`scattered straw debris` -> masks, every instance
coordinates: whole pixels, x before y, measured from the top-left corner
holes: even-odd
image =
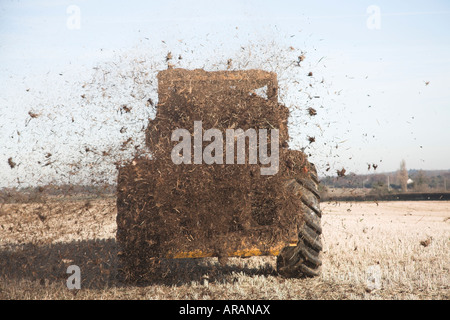
[[[427,247],[431,244],[432,240],[432,237],[429,237],[425,240],[420,241],[420,243],[423,247]]]

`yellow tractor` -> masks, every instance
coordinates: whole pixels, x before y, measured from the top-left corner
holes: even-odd
[[[228,257],[277,256],[277,272],[284,277],[310,277],[319,275],[321,264],[321,212],[319,206],[318,178],[316,170],[303,152],[289,149],[288,142],[288,109],[278,102],[277,74],[260,70],[206,72],[202,70],[168,69],[158,73],[158,100],[156,117],[149,122],[146,132],[146,143],[150,156],[137,157],[119,169],[117,193],[117,239],[120,249],[121,268],[126,279],[132,281],[151,279],[163,259],[218,257],[223,259]],[[264,155],[261,148],[268,140],[272,157],[276,155],[276,170],[264,175],[262,168],[268,168],[268,161],[251,159],[251,155]],[[173,134],[178,130],[184,133],[184,160],[178,162],[180,137]],[[199,161],[197,157],[208,153],[215,161]],[[257,133],[259,139],[252,140],[250,133]],[[262,135],[264,129],[277,135]],[[243,149],[244,160],[237,158]],[[213,135],[208,134],[208,129],[213,129]],[[229,137],[228,132],[236,134]],[[211,151],[212,143],[216,148]],[[223,133],[224,139],[217,133]]]

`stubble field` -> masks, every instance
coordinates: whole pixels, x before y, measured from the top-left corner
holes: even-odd
[[[321,277],[307,279],[285,279],[276,274],[276,257],[230,258],[226,265],[219,264],[216,258],[162,261],[166,271],[157,282],[148,285],[138,286],[127,285],[117,280],[118,262],[115,235],[115,198],[110,199],[51,201],[43,203],[5,204],[0,207],[0,299],[283,299],[449,299],[450,239],[450,201],[377,202],[342,202],[322,203],[323,217],[323,264]],[[81,271],[81,290],[69,290],[66,285],[67,269],[71,265],[78,265]]]

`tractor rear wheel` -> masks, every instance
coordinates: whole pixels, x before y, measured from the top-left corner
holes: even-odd
[[[302,205],[299,209],[302,212],[303,222],[299,229],[298,242],[296,246],[289,246],[284,248],[277,257],[277,270],[279,274],[285,277],[313,277],[319,275],[322,263],[321,258],[322,245],[321,236],[322,231],[321,224],[321,218],[322,214],[319,207],[320,197],[318,187],[319,182],[315,168],[312,164],[309,168],[309,173],[300,177],[293,179],[288,182],[288,188],[293,191],[294,195],[300,197]]]

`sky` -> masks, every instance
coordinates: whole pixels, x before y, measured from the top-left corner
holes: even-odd
[[[22,183],[35,183],[55,179],[72,179],[81,171],[88,176],[95,170],[99,174],[114,174],[113,157],[103,173],[99,158],[84,151],[87,147],[105,151],[107,147],[116,150],[117,156],[129,157],[130,153],[122,152],[116,147],[130,136],[142,141],[142,128],[154,112],[143,102],[156,94],[155,72],[164,67],[167,53],[172,51],[177,67],[226,70],[228,58],[233,57],[233,68],[263,68],[277,72],[282,86],[280,99],[292,110],[293,118],[290,127],[293,148],[304,148],[322,175],[331,174],[344,167],[348,172],[369,173],[367,164],[375,163],[379,172],[396,171],[404,158],[409,169],[437,170],[450,168],[450,3],[446,1],[164,1],[70,1],[38,0],[32,1],[0,0],[0,186],[11,186]],[[133,104],[132,114],[120,114],[122,104]],[[305,111],[311,105],[319,113],[311,120]],[[295,67],[295,58],[304,53],[306,58],[301,67]],[[83,167],[67,174],[78,160]],[[308,143],[308,136],[315,136],[316,143]],[[12,169],[8,163],[10,157],[17,165]],[[129,127],[127,133],[118,133],[124,126]],[[307,72],[313,72],[313,77],[307,78]]]

